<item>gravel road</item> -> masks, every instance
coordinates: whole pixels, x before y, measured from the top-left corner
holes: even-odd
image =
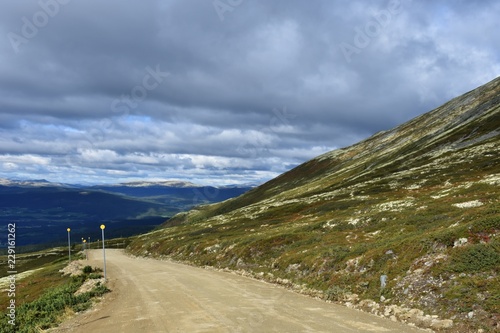
[[[415,333],[421,330],[355,310],[313,299],[270,284],[229,273],[203,269],[166,261],[130,257],[120,250],[107,250],[107,275],[112,292],[92,310],[75,316],[51,332],[68,332],[77,333],[100,332],[140,333],[163,332],[226,332],[230,333],[247,332],[336,332],[342,333],[373,332]],[[89,265],[102,267],[102,251],[92,250],[89,256]]]

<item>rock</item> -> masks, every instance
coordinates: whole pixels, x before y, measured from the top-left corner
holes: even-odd
[[[359,300],[359,296],[357,294],[351,293],[347,293],[345,294],[344,295],[344,301],[353,303],[357,303]]]
[[[297,263],[296,264],[292,264],[287,267],[286,271],[287,273],[294,272],[298,271],[301,265]]]
[[[354,308],[354,304],[350,302],[345,302],[344,305],[349,308]]]
[[[424,316],[424,312],[422,310],[416,309],[412,309],[408,311],[408,314],[411,316],[420,316],[420,317]]]
[[[369,310],[375,310],[379,309],[380,305],[376,302],[375,301],[370,299],[366,299],[359,302],[359,306],[362,308],[365,308]]]
[[[454,242],[454,246],[453,246],[454,248],[459,247],[465,246],[468,242],[468,239],[466,238],[460,238]]]
[[[74,295],[77,296],[91,291],[99,285],[104,285],[106,281],[104,278],[99,278],[101,279],[90,279],[86,281],[85,282],[75,293]]]
[[[369,282],[363,281],[358,284],[358,285],[363,288],[368,288],[369,286]]]
[[[244,261],[240,258],[237,260],[236,266],[240,268],[241,267],[245,267],[246,265]]]
[[[73,261],[62,269],[58,271],[64,275],[77,276],[82,274],[83,263],[81,261],[78,260],[74,261]]]
[[[430,327],[436,329],[442,329],[451,328],[453,325],[453,321],[449,319],[441,320],[437,319],[433,319],[431,323]]]
[[[425,327],[430,327],[432,324],[433,319],[428,315],[424,315],[426,316],[419,316],[417,320],[420,321],[421,325],[423,325]]]
[[[400,316],[405,310],[405,308],[402,308],[398,306],[394,306],[392,312],[393,310],[393,312],[396,316]]]

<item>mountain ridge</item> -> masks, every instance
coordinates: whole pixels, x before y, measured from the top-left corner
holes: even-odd
[[[407,145],[399,145],[407,142],[411,146],[415,146],[428,135],[436,136],[446,131],[446,126],[443,130],[440,125],[435,134],[421,133],[410,143],[410,138],[398,136],[397,133],[404,131],[413,126],[424,127],[428,127],[432,123],[441,125],[447,123],[447,119],[442,115],[449,110],[461,109],[464,111],[454,114],[455,124],[465,114],[467,119],[467,123],[460,122],[462,127],[470,123],[485,113],[492,118],[491,123],[498,126],[488,134],[499,135],[500,116],[498,112],[498,108],[500,104],[500,95],[493,96],[496,98],[487,101],[482,104],[495,104],[497,108],[490,108],[488,113],[486,108],[472,108],[467,111],[463,106],[464,103],[475,98],[478,88],[459,97],[455,98],[441,106],[430,112],[419,116],[393,129],[375,135],[349,147],[343,148],[326,153],[303,164],[279,176],[262,186],[264,188],[275,187],[275,183],[280,182],[284,177],[295,178],[295,176],[289,177],[302,168],[309,167],[312,171],[315,169],[324,170],[320,165],[309,165],[316,164],[326,163],[335,170],[335,163],[339,158],[341,163],[350,158],[354,162],[363,158],[367,153],[374,154],[374,150],[384,153],[383,148],[390,145],[392,151],[396,147],[400,146],[400,150],[386,158],[386,163],[378,166],[380,168],[388,164],[394,165],[396,161],[404,159],[406,155],[401,155],[401,149],[405,148]],[[498,91],[500,86],[500,77],[487,84],[490,92]],[[349,172],[354,167],[359,169],[359,165],[350,166],[343,164],[336,167],[341,168],[343,173]],[[360,177],[364,174],[373,171],[369,170],[363,173],[361,169],[360,173],[354,176],[353,180]],[[294,190],[299,184],[292,182]],[[326,181],[324,176],[320,178],[322,183]],[[309,184],[311,181],[311,177],[305,179]],[[371,158],[382,158],[379,154]],[[431,141],[437,141],[440,137],[436,137]],[[280,190],[281,194],[285,197],[286,193]],[[424,124],[417,125],[415,124],[423,121]],[[368,165],[368,169],[372,169],[374,166]],[[469,116],[472,112],[474,116]],[[363,164],[367,164],[366,160]]]
[[[238,197],[216,204],[202,206],[175,216],[163,225],[164,229],[136,238],[128,248],[134,254],[167,257],[200,265],[206,265],[243,272],[254,277],[281,284],[323,298],[424,327],[451,332],[468,332],[472,329],[494,331],[500,318],[500,285],[498,276],[500,267],[500,205],[498,201],[500,180],[500,77],[390,130],[378,133],[356,144],[321,155]],[[380,289],[380,277],[388,276],[387,287]],[[432,315],[441,317],[444,321],[433,321]]]

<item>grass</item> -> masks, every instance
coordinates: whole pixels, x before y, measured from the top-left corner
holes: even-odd
[[[55,326],[68,314],[84,311],[90,307],[94,298],[100,296],[109,291],[104,285],[99,284],[92,291],[78,295],[74,294],[87,279],[102,278],[101,274],[90,267],[85,267],[83,273],[74,277],[62,276],[59,272],[67,263],[67,258],[60,258],[48,264],[44,262],[43,267],[28,277],[16,282],[15,297],[11,298],[7,293],[0,294],[0,305],[2,309],[8,309],[0,322],[0,332],[18,332],[25,333],[38,332]],[[13,298],[15,301],[15,320],[13,325],[8,321],[12,319],[8,317],[9,311],[8,307]]]
[[[44,265],[53,263],[59,260],[67,260],[68,253],[66,248],[54,248],[54,249],[29,253],[20,254],[16,254],[16,271],[19,273],[39,268],[44,266]],[[8,259],[7,255],[2,255],[0,258],[0,266],[6,267]],[[7,276],[7,271],[3,269],[0,273],[0,278]]]

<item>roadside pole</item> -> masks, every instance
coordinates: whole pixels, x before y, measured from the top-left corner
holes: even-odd
[[[106,262],[105,247],[105,243],[104,232],[105,226],[103,223],[100,227],[102,231],[102,236],[103,252],[104,270],[104,278],[106,281]]]
[[[83,242],[84,248],[86,259],[87,261],[88,259],[88,251],[86,241],[84,238]]]
[[[68,250],[69,260],[69,264],[71,261],[71,252],[70,237],[70,233],[71,229],[69,228],[67,228],[68,236]]]

